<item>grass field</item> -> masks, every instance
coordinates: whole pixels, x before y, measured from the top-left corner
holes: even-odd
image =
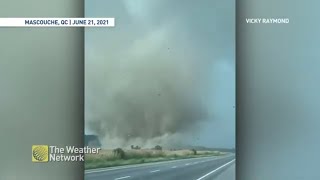
[[[123,150],[123,154],[116,153],[112,150],[101,150],[99,154],[85,154],[85,169],[90,169],[108,167],[135,164],[164,161],[179,159],[190,158],[210,156],[220,156],[226,154],[218,151],[203,151],[181,150],[151,150],[143,149],[135,150],[132,149],[128,150]]]

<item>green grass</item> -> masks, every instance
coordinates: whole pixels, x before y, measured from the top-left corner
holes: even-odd
[[[138,164],[156,162],[166,161],[171,160],[202,157],[215,156],[220,156],[226,154],[221,152],[215,151],[197,151],[196,155],[190,150],[169,151],[165,150],[161,151],[153,150],[125,150],[125,157],[121,158],[115,154],[110,150],[104,150],[97,154],[87,154],[85,157],[85,169],[90,169],[110,167],[126,165]]]

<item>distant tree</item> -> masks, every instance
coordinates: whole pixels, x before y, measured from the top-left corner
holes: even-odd
[[[197,155],[197,151],[194,149],[190,150],[193,152],[193,155]]]
[[[124,159],[125,158],[125,154],[124,150],[120,148],[117,148],[113,150],[113,153],[121,159]]]
[[[157,145],[153,148],[156,150],[162,150],[162,147],[159,145]]]
[[[141,149],[141,147],[137,146],[131,145],[131,149]]]

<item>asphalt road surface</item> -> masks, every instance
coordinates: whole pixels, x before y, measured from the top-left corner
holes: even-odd
[[[85,171],[85,180],[206,180],[208,179],[213,180],[217,179],[228,180],[235,180],[235,177],[229,176],[225,179],[223,175],[224,171],[234,171],[232,167],[234,167],[235,159],[234,154],[227,155],[218,157],[213,157],[195,158],[179,160],[170,161],[154,163],[149,163],[137,165],[131,165],[112,168],[89,170]],[[230,174],[235,174],[231,172]]]

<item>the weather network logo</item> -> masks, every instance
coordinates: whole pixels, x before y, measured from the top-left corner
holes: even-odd
[[[49,153],[49,149],[48,145],[33,145],[32,148],[32,162],[48,162]]]
[[[101,149],[102,148],[98,148],[90,147],[88,146],[79,148],[75,146],[69,146],[61,147],[49,145],[32,145],[32,162],[83,162],[84,160],[84,155],[87,154],[98,154]]]

